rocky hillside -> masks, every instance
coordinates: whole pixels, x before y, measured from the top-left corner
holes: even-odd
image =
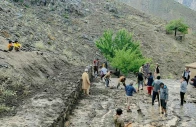
[[[173,0],[136,0],[138,1],[132,0],[116,0],[125,3],[145,13],[153,15],[164,20],[169,21],[175,19],[179,19],[181,18],[185,20],[186,22],[190,27],[192,29],[195,31],[196,31],[196,27],[195,23],[196,19],[196,13],[195,11],[188,8],[177,2]]]
[[[196,11],[196,0],[174,0],[192,9]]]
[[[5,0],[0,2],[0,49],[6,49],[7,43],[7,39],[13,40],[18,39],[23,46],[22,52],[9,52],[9,53],[0,51],[0,69],[1,73],[0,81],[1,87],[0,110],[1,116],[5,114],[12,115],[5,120],[10,122],[9,118],[13,115],[21,115],[21,113],[17,113],[17,111],[22,111],[23,108],[27,107],[31,107],[33,113],[32,103],[31,100],[35,100],[39,98],[50,101],[55,108],[53,108],[53,114],[61,112],[62,108],[61,102],[66,104],[66,94],[72,90],[72,84],[76,83],[79,80],[85,66],[90,65],[94,57],[100,57],[102,59],[97,48],[95,47],[94,42],[102,35],[105,30],[110,29],[114,31],[121,29],[126,29],[134,33],[134,38],[140,41],[143,54],[147,57],[151,57],[154,63],[159,62],[161,71],[164,78],[175,78],[179,76],[184,68],[184,65],[194,61],[196,57],[195,51],[196,47],[196,38],[191,34],[186,36],[182,42],[176,41],[172,35],[166,35],[164,28],[166,23],[165,21],[139,11],[125,4],[111,1],[97,0],[67,0],[47,1],[46,5],[43,3],[36,3],[36,0],[14,2],[10,0]],[[50,117],[50,121],[45,121],[44,125],[50,125],[56,117],[47,113],[47,117]],[[32,124],[41,125],[40,121],[36,121]],[[40,118],[45,118],[44,110],[41,115]],[[30,121],[32,116],[25,118]],[[51,106],[43,109],[50,110]],[[39,105],[35,105],[39,108],[42,103]],[[61,99],[57,103],[55,100]],[[6,113],[11,110],[10,114]],[[25,111],[29,112],[28,108]],[[20,106],[21,105],[28,105],[26,106]]]

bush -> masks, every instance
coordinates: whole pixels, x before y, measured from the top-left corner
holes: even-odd
[[[11,110],[11,108],[4,105],[0,105],[0,114],[4,112],[7,112]]]

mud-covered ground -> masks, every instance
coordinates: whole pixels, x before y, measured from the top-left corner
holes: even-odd
[[[168,86],[169,90],[168,113],[167,117],[159,114],[158,102],[156,101],[154,106],[151,105],[151,96],[148,96],[146,88],[133,96],[133,101],[132,99],[131,106],[132,112],[126,112],[126,106],[125,93],[122,85],[120,90],[114,89],[106,88],[103,82],[93,83],[91,87],[91,95],[87,97],[83,95],[84,97],[79,102],[72,114],[69,121],[70,127],[79,127],[77,126],[86,127],[114,127],[113,120],[113,115],[115,115],[115,110],[118,108],[122,108],[123,112],[122,116],[125,122],[132,122],[133,127],[155,127],[159,126],[164,127],[178,126],[179,127],[191,127],[196,126],[196,104],[193,102],[196,102],[195,93],[196,89],[189,85],[188,90],[186,97],[187,103],[186,102],[182,108],[180,105],[180,97],[179,93],[180,87],[180,82],[177,80],[168,80],[164,79],[163,82]],[[112,85],[116,86],[117,79],[113,78],[111,84]],[[140,106],[142,113],[138,113],[137,111]],[[130,81],[128,79],[127,83]]]

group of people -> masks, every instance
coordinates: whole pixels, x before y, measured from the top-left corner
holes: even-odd
[[[126,77],[122,75],[119,78],[116,86],[117,90],[121,84],[124,86],[125,94],[126,94],[127,112],[131,112],[130,104],[131,104],[133,93],[136,93],[143,89],[144,85],[148,86],[147,87],[148,95],[152,97],[152,104],[153,106],[156,99],[158,100],[158,105],[161,106],[161,113],[167,116],[167,103],[169,94],[168,93],[168,89],[167,85],[162,82],[161,80],[159,64],[157,62],[154,72],[154,76],[150,70],[150,64],[146,63],[139,68],[139,72],[137,74],[137,80],[136,84],[138,84],[138,89],[136,90],[133,86],[133,81],[131,81],[127,86],[126,83]],[[190,74],[189,68],[186,68],[183,73],[182,76],[181,84],[180,89],[180,96],[181,100],[180,105],[183,106],[183,103],[186,102],[184,98],[184,96],[187,90],[187,86],[189,82],[191,72]],[[100,73],[101,80],[105,79],[105,86],[109,88],[109,83],[112,72],[107,69],[106,64],[107,63],[103,63]],[[88,75],[88,69],[85,69],[85,71],[82,76],[83,80],[83,84],[82,86],[85,94],[89,95],[90,83]],[[124,123],[121,119],[120,117],[122,113],[122,109],[117,109],[116,112],[115,121],[116,127],[124,127]],[[96,59],[93,63],[94,63],[94,69],[95,77],[98,76],[99,60],[100,59]],[[196,76],[191,80],[190,84],[191,84],[196,87]],[[143,87],[140,89],[140,85],[141,86]],[[155,80],[153,79],[156,78]],[[84,85],[87,84],[89,85]]]
[[[18,40],[13,41],[9,40],[7,48],[8,48],[7,51],[12,51],[13,49],[18,52],[19,50],[20,52],[21,46],[21,45],[18,41]]]

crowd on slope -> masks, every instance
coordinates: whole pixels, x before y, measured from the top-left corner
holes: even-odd
[[[167,85],[162,82],[161,79],[159,64],[157,62],[154,71],[154,76],[150,70],[150,65],[148,62],[140,67],[138,73],[136,73],[137,77],[137,83],[136,81],[137,87],[137,91],[133,86],[134,82],[132,80],[127,86],[126,83],[126,77],[122,75],[119,78],[116,87],[117,90],[121,84],[124,86],[126,95],[127,105],[127,112],[131,112],[130,104],[131,104],[133,93],[136,93],[143,89],[144,85],[147,87],[147,91],[148,91],[147,95],[151,97],[152,97],[152,105],[154,105],[154,102],[157,97],[158,103],[158,104],[161,108],[161,114],[164,114],[166,118],[167,116],[167,110],[168,94],[168,89]],[[94,77],[97,78],[99,74],[102,80],[106,81],[105,82],[105,87],[110,87],[110,82],[111,74],[113,74],[113,72],[109,70],[108,71],[108,67],[107,62],[104,62],[99,72],[99,68],[100,62],[99,64],[99,59],[95,59],[93,62],[94,73]],[[191,73],[189,70],[189,68],[185,68],[185,69],[182,74],[181,84],[180,89],[180,101],[181,99],[180,105],[183,106],[183,103],[187,101],[184,100],[184,96],[187,90],[187,87],[188,83],[189,83],[195,87],[196,87],[196,76],[189,82],[190,77]],[[85,71],[82,75],[83,82],[82,89],[83,89],[85,94],[89,96],[89,91],[91,83],[90,82],[88,75],[88,69],[85,69]],[[125,125],[123,120],[121,119],[122,109],[117,109],[116,112],[116,116],[115,114],[114,120],[116,127],[124,127]],[[128,127],[130,123],[125,126]]]

